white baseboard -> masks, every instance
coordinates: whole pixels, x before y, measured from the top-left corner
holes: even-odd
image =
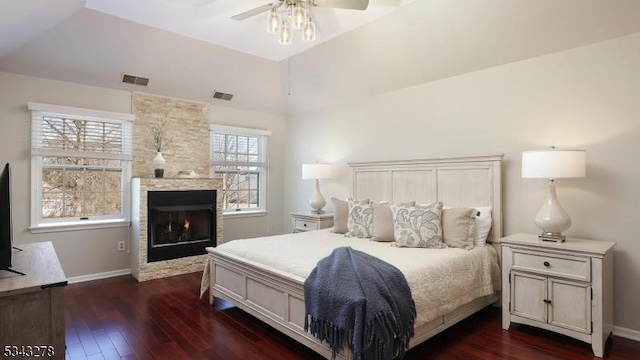
[[[633,340],[638,341],[640,341],[640,331],[621,327],[617,326],[614,326],[613,333],[616,336]]]
[[[131,274],[131,269],[122,269],[120,270],[111,271],[105,272],[92,274],[73,277],[67,279],[69,284],[89,281],[102,279]]]

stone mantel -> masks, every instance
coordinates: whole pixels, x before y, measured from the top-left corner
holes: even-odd
[[[149,191],[173,191],[196,190],[217,190],[216,209],[216,244],[221,244],[223,240],[222,205],[222,178],[160,178],[145,177],[132,179],[132,194],[131,198],[132,204],[132,225],[130,262],[132,275],[139,281],[143,281],[204,270],[207,254],[147,263],[147,228],[148,212],[147,203]]]

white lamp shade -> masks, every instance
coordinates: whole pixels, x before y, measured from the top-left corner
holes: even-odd
[[[302,180],[309,179],[326,179],[331,178],[331,169],[330,165],[326,164],[302,164]]]
[[[583,150],[544,150],[540,151],[526,151],[522,153],[522,178],[545,178],[549,179],[568,178],[580,178],[585,177],[586,167],[586,152]]]

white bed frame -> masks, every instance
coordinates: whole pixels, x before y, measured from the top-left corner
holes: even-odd
[[[353,183],[352,196],[356,199],[388,200],[397,203],[414,200],[418,203],[441,201],[448,207],[469,206],[491,206],[493,222],[489,241],[502,237],[501,178],[501,155],[416,160],[350,163]],[[261,266],[254,262],[216,252],[214,248],[208,248],[210,256],[210,301],[212,305],[215,297],[229,301],[238,307],[327,358],[331,358],[331,352],[325,342],[321,343],[303,329],[304,321],[303,278]],[[410,343],[410,348],[417,345],[499,299],[497,294],[479,298],[415,329],[415,334]],[[349,351],[338,354],[339,359],[352,359]]]

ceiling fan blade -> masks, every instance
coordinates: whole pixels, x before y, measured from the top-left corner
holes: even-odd
[[[233,16],[230,18],[232,19],[240,21],[254,16],[267,11],[271,9],[273,5],[273,4],[269,3],[271,4],[266,4],[250,10],[244,12]]]
[[[313,0],[312,3],[316,6],[321,7],[325,7],[345,9],[362,10],[366,10],[369,4],[369,0]]]

